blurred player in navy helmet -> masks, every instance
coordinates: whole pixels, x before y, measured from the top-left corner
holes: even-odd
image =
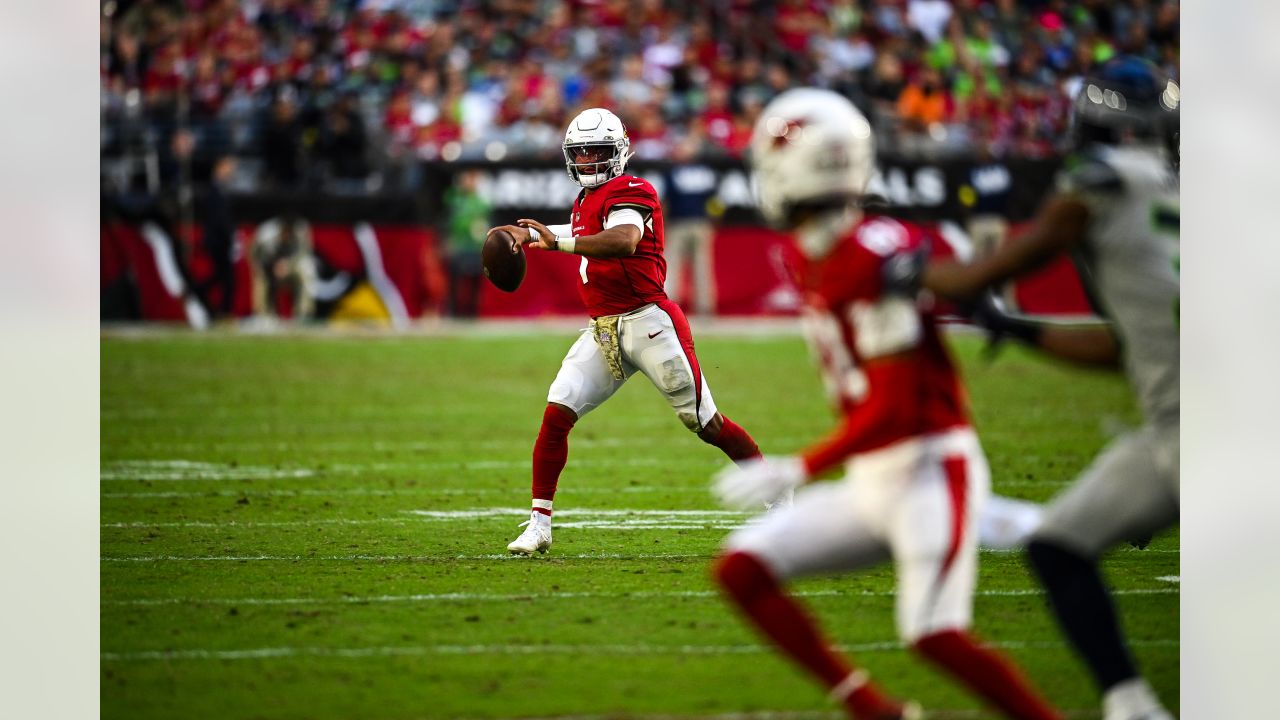
[[[745,508],[799,486],[792,506],[732,533],[713,572],[729,598],[778,649],[820,681],[854,719],[875,720],[921,717],[920,706],[892,699],[832,646],[784,586],[789,580],[818,573],[855,570],[892,559],[897,573],[896,622],[898,633],[909,646],[1012,719],[1047,720],[1061,716],[1041,699],[1011,662],[977,640],[969,630],[977,571],[980,517],[989,506],[989,470],[970,420],[965,395],[929,303],[887,291],[881,279],[885,269],[933,240],[922,228],[862,210],[859,204],[875,166],[871,126],[847,99],[827,90],[794,89],[777,96],[764,110],[751,138],[750,156],[761,212],[772,222],[792,232],[805,258],[803,327],[831,400],[843,419],[839,427],[795,456],[754,460],[718,474],[714,489],[726,506]],[[840,481],[807,483],[833,470],[844,470]]]
[[[609,399],[636,372],[642,373],[662,393],[682,423],[705,442],[715,446],[736,462],[760,456],[752,436],[718,410],[696,356],[689,324],[681,309],[665,295],[666,268],[663,211],[654,187],[642,178],[624,173],[631,147],[622,121],[603,107],[584,110],[570,122],[562,145],[568,173],[582,187],[567,224],[548,226],[529,218],[503,228],[538,249],[581,255],[579,290],[592,322],[569,350],[551,387],[532,458],[532,512],[524,532],[507,546],[511,553],[527,555],[550,549],[552,502],[567,458],[569,433],[577,420]]]
[[[996,337],[1009,336],[1072,362],[1123,366],[1144,414],[1145,425],[1116,439],[1070,487],[1054,499],[1027,549],[1063,630],[1090,669],[1103,698],[1104,720],[1166,720],[1171,718],[1138,671],[1122,637],[1117,618],[1097,565],[1101,553],[1119,542],[1147,536],[1177,523],[1179,516],[1179,178],[1175,167],[1180,87],[1148,61],[1121,56],[1110,61],[1084,82],[1075,103],[1073,125],[1080,147],[1059,176],[1057,192],[1043,205],[1031,231],[975,263],[929,262],[920,275],[905,262],[887,282],[904,290],[920,284],[940,295],[977,305],[976,319]],[[1110,321],[1105,327],[1063,328],[1007,315],[990,289],[1034,270],[1066,252],[1074,258],[1096,312]]]

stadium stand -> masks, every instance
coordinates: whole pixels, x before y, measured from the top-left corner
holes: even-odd
[[[880,148],[903,156],[933,159],[972,155],[977,149],[999,158],[1046,158],[1063,150],[1070,96],[1089,67],[1119,52],[1142,54],[1177,78],[1179,3],[1166,0],[995,0],[714,0],[700,3],[657,0],[110,0],[101,5],[101,147],[104,173],[119,187],[140,185],[153,192],[185,178],[200,183],[223,154],[238,157],[234,190],[311,190],[355,195],[416,188],[422,179],[418,161],[491,161],[558,158],[563,124],[582,107],[607,104],[628,123],[638,158],[665,158],[677,143],[692,143],[706,159],[740,156],[754,118],[772,96],[795,85],[817,85],[843,92],[873,120]]]

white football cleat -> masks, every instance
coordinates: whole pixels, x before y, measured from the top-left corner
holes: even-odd
[[[1110,689],[1103,697],[1103,720],[1174,720],[1173,716],[1161,704],[1149,684],[1143,678],[1134,678],[1121,683]]]
[[[531,513],[531,518],[520,526],[526,528],[519,537],[506,546],[510,553],[529,556],[535,552],[546,553],[552,544],[551,522],[549,516],[535,511]]]

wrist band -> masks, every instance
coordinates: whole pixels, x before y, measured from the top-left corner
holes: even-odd
[[[561,237],[556,239],[556,246],[559,251],[570,253],[574,253],[576,245],[576,238],[572,237],[565,238]]]

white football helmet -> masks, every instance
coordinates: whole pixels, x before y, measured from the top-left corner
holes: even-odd
[[[846,98],[832,91],[814,88],[798,88],[783,92],[764,108],[753,131],[748,153],[756,185],[759,208],[765,219],[776,226],[793,227],[796,222],[792,212],[798,206],[845,206],[862,196],[874,170],[875,156],[871,126],[865,117]]]
[[[566,131],[563,146],[567,172],[583,188],[593,188],[623,173],[626,163],[632,155],[629,138],[622,122],[613,112],[602,108],[589,108],[576,116],[570,123]]]

